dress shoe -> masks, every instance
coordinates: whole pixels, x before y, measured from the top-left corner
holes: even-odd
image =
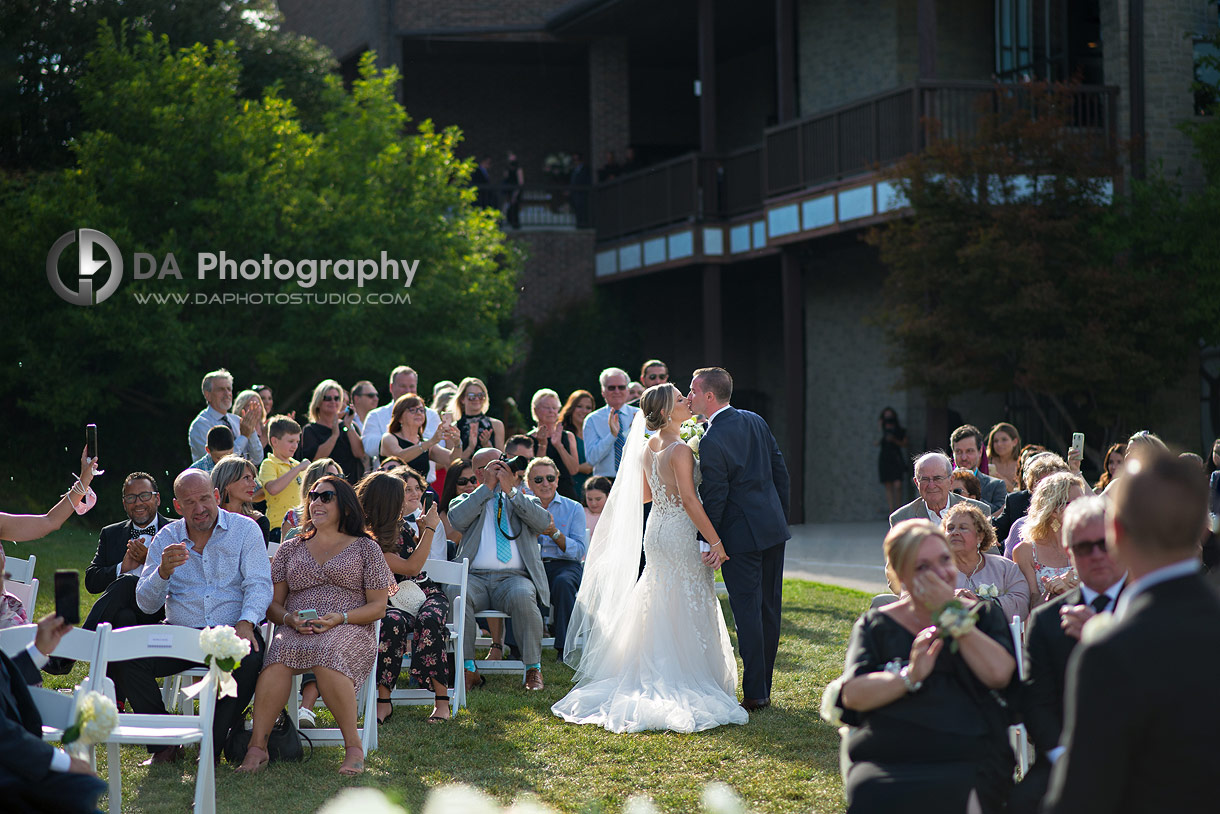
[[[538,668],[530,668],[526,670],[524,681],[524,685],[527,690],[535,691],[544,689],[544,685],[541,670]]]
[[[483,686],[486,682],[486,678],[476,670],[474,671],[464,671],[464,678],[467,692],[474,688]]]
[[[182,753],[182,747],[174,745],[166,748],[154,753],[145,761],[140,765],[145,766],[177,762]]]
[[[746,698],[741,701],[741,706],[748,711],[757,711],[769,707],[771,703],[769,698],[755,699]]]

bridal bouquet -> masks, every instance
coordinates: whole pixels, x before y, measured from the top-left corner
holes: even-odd
[[[231,673],[240,663],[242,658],[250,652],[250,642],[238,636],[232,626],[222,625],[203,629],[200,633],[200,645],[205,654],[205,663],[209,668],[208,678],[217,685],[220,697],[237,697],[237,684]],[[185,692],[188,699],[198,693],[208,683],[206,679]]]
[[[688,444],[697,461],[699,454],[699,447],[700,441],[706,430],[705,426],[692,419],[689,419],[680,426],[679,431],[680,439]]]
[[[115,703],[104,695],[96,691],[89,691],[80,697],[77,704],[75,723],[65,730],[62,741],[72,754],[83,759],[88,747],[105,742],[118,723],[118,712]]]

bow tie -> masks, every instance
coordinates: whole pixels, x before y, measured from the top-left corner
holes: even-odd
[[[153,525],[143,529],[133,529],[132,534],[132,538],[144,535],[155,536],[157,530],[155,522]]]

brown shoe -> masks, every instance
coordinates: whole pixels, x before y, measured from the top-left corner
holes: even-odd
[[[483,686],[486,682],[486,678],[477,671],[464,671],[464,678],[467,692],[476,687]]]
[[[154,753],[145,761],[140,765],[147,766],[160,764],[177,762],[181,755],[183,747],[175,745],[166,748]]]
[[[525,674],[524,685],[527,690],[535,691],[544,689],[544,685],[541,670],[538,668],[528,668]]]
[[[741,706],[748,711],[757,711],[769,707],[771,702],[769,698],[755,699],[746,698],[741,702]]]

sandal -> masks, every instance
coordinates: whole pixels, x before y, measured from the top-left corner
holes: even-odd
[[[364,769],[364,756],[362,747],[357,746],[355,747],[345,747],[345,759],[339,770],[339,774],[347,776],[354,776],[363,773]],[[358,758],[352,765],[348,766],[348,757],[353,750],[358,753]]]
[[[392,701],[388,699],[378,699],[377,702],[378,707],[383,704],[390,706],[390,712],[383,718],[379,716],[377,719],[379,725],[384,725],[391,719],[394,713]]]
[[[252,774],[257,773],[265,768],[269,761],[269,754],[267,750],[256,746],[251,745],[247,749],[246,755],[241,764],[236,768],[236,772]],[[256,758],[255,762],[251,764],[250,759],[252,755]],[[258,757],[261,753],[261,759]]]
[[[427,723],[432,724],[445,722],[449,720],[452,714],[451,707],[448,716],[432,715],[427,719]],[[444,701],[448,708],[450,700],[447,693],[438,693],[434,695],[437,702]]]
[[[496,661],[503,660],[504,656],[504,649],[503,644],[493,642],[490,646],[489,651],[485,660],[492,661],[492,660]],[[497,653],[498,654],[493,657],[493,653]]]

